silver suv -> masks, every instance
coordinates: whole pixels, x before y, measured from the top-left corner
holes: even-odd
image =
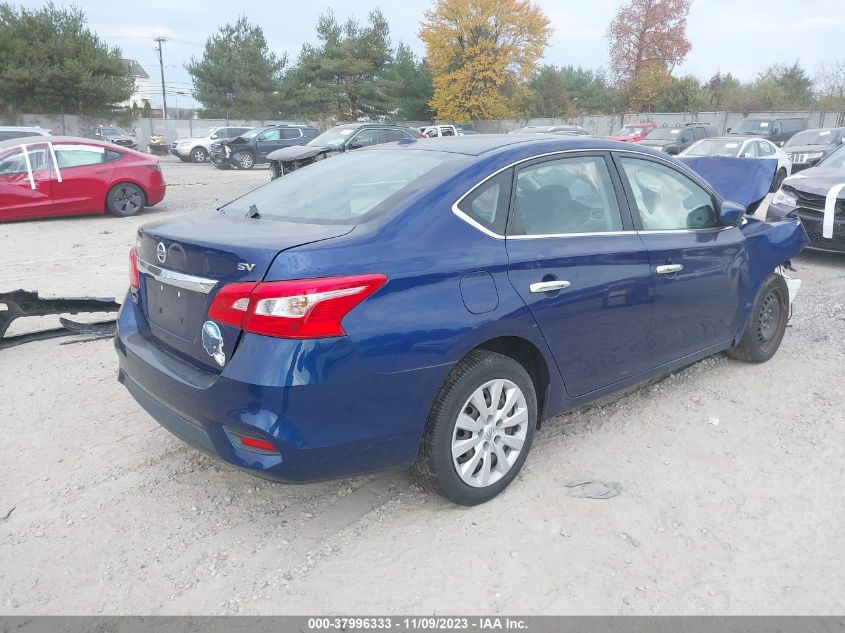
[[[228,127],[212,128],[205,137],[180,139],[171,144],[170,154],[176,156],[185,162],[203,162],[207,161],[210,155],[210,147],[213,142],[237,137],[253,128],[245,126],[240,127]]]

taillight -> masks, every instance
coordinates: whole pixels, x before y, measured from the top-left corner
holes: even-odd
[[[268,282],[262,283],[237,283],[224,286],[217,294],[209,310],[209,317],[213,320],[240,328],[253,333],[276,337],[301,339],[343,336],[342,320],[349,312],[384,285],[388,281],[385,274],[369,274],[343,277]]]
[[[129,255],[130,269],[129,273],[130,279],[130,288],[137,290],[140,286],[140,281],[137,260],[137,247],[133,246],[130,250]]]

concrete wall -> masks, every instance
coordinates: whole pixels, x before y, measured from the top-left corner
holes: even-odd
[[[43,115],[22,114],[0,116],[0,125],[14,125],[37,126],[53,130],[57,134],[85,136],[98,124],[114,124],[135,133],[141,148],[146,148],[150,135],[161,135],[169,142],[188,137],[200,137],[206,135],[212,127],[231,125],[259,126],[277,123],[289,123],[293,121],[226,119],[109,119],[98,117],[82,117],[71,115]],[[546,118],[473,121],[473,128],[482,133],[508,133],[527,125],[542,125],[569,124],[582,126],[594,135],[605,136],[613,134],[625,124],[640,122],[654,122],[660,125],[672,126],[689,121],[700,121],[713,124],[723,133],[747,115],[740,112],[713,112],[685,113],[629,113],[618,115],[588,115],[570,118]],[[786,112],[749,112],[747,116],[801,116],[805,118],[810,128],[823,127],[845,126],[845,112],[804,111]],[[406,122],[410,127],[422,127],[426,122]],[[329,126],[312,122],[323,130]]]

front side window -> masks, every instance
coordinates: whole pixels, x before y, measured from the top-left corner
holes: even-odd
[[[504,234],[507,222],[507,215],[510,199],[513,174],[512,169],[507,169],[479,186],[468,195],[457,205],[460,210],[476,222],[493,232],[500,235]]]
[[[563,234],[619,231],[623,229],[620,211],[608,168],[603,157],[590,156],[555,159],[528,166],[518,172],[517,187],[509,234],[516,235],[559,235]]]
[[[281,139],[281,132],[279,128],[269,130],[262,134],[259,140],[266,141],[273,141]]]
[[[46,177],[52,169],[52,162],[47,144],[41,143],[16,148],[0,156],[0,174],[4,183],[13,184],[23,184],[29,182],[29,171],[27,167],[27,158],[34,177]]]
[[[360,148],[381,143],[381,130],[377,129],[364,129],[358,133],[355,137],[350,140],[349,147],[352,148]]]
[[[621,161],[624,173],[633,192],[637,209],[645,230],[707,229],[720,227],[711,194],[687,177],[671,168],[652,161],[623,157]]]
[[[330,160],[320,161],[305,169],[297,170],[245,195],[221,208],[226,214],[245,215],[248,211],[257,212],[261,218],[276,219],[293,222],[327,224],[355,224],[366,221],[395,207],[410,195],[436,184],[465,165],[469,159],[466,155],[420,150],[391,149],[345,153]]]

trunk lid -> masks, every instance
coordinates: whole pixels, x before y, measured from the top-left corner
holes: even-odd
[[[196,365],[212,371],[220,371],[232,356],[241,332],[236,328],[208,321],[208,310],[219,289],[228,283],[261,281],[279,252],[298,246],[347,234],[355,227],[347,225],[321,225],[206,214],[147,224],[139,229],[137,251],[141,283],[139,302],[149,327],[148,335],[169,351]]]

